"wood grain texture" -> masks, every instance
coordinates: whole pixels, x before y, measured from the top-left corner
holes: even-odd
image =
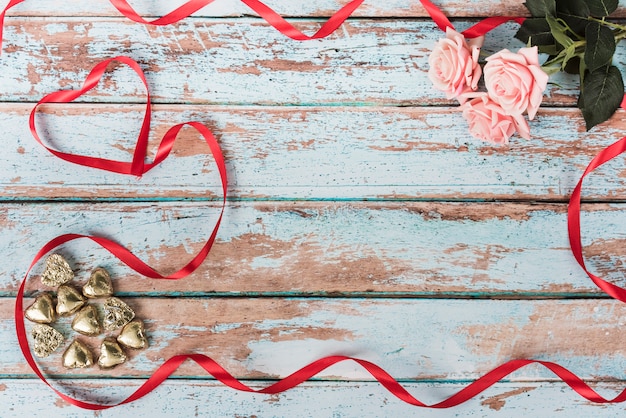
[[[251,417],[255,416],[306,417],[374,417],[399,415],[439,418],[478,416],[490,418],[520,414],[531,414],[537,417],[555,417],[588,416],[613,418],[623,413],[622,405],[599,405],[591,404],[573,395],[567,386],[557,383],[533,382],[497,384],[475,399],[455,408],[442,410],[421,409],[407,405],[392,397],[379,384],[364,382],[356,384],[341,382],[309,382],[285,394],[268,396],[236,392],[210,381],[184,380],[169,380],[152,394],[136,403],[98,412],[97,416],[105,418],[125,418],[131,415],[137,418],[150,418],[163,415],[176,416],[188,414],[199,417]],[[0,390],[0,401],[5,407],[3,418],[22,418],[26,404],[31,411],[45,410],[48,416],[61,416],[71,418],[82,418],[93,417],[94,413],[77,409],[55,396],[52,391],[31,380],[5,380]],[[63,381],[67,389],[81,387],[77,396],[86,394],[91,398],[96,397],[104,402],[115,402],[141,384],[142,380],[116,380],[112,385],[106,380],[79,380],[75,381]],[[402,382],[408,391],[423,400],[434,403],[460,390],[465,385],[457,383],[424,383]],[[622,382],[593,384],[596,390],[607,397],[622,391]],[[252,381],[245,383],[258,389],[269,383]]]
[[[620,111],[608,122],[591,132],[586,132],[578,109],[543,109],[531,126],[532,138],[529,142],[515,136],[509,146],[495,147],[471,138],[457,108],[313,107],[246,107],[158,105],[153,108],[152,152],[169,127],[192,119],[208,125],[221,143],[227,161],[230,199],[358,199],[533,199],[566,201],[588,162],[602,149],[626,133],[626,113]],[[4,200],[52,198],[217,198],[221,192],[215,166],[203,139],[191,128],[182,132],[169,159],[140,180],[65,163],[47,152],[35,142],[28,128],[28,116],[33,105],[21,104],[0,104],[0,123],[4,128],[4,145],[9,152],[0,155],[0,165],[11,168],[0,173],[0,193]],[[46,105],[37,116],[38,131],[47,143],[58,150],[130,161],[145,107],[141,105]],[[626,170],[621,160],[617,159],[587,178],[583,194],[586,199],[623,200],[626,192]]]
[[[85,240],[67,244],[63,252],[83,278],[95,267],[102,264],[114,274],[117,291],[135,295],[180,294],[189,296],[215,292],[221,294],[281,294],[289,296],[313,294],[352,294],[414,296],[460,295],[514,297],[524,296],[553,297],[562,294],[601,294],[576,263],[568,246],[565,205],[496,203],[370,203],[292,202],[256,203],[229,203],[215,245],[207,261],[189,279],[177,282],[144,280],[115,260],[108,252]],[[141,203],[4,205],[0,206],[0,252],[12,262],[0,264],[0,292],[13,296],[37,249],[55,236],[66,233],[94,234],[112,238],[131,249],[137,256],[164,273],[175,272],[203,246],[218,215],[216,203]],[[626,237],[625,205],[585,205],[582,221],[585,251],[589,268],[606,279],[624,285],[622,262]],[[38,280],[32,278],[28,290],[36,291]],[[42,273],[40,266],[32,272],[36,276]]]
[[[3,58],[0,62],[0,88],[6,101],[36,101],[45,94],[58,89],[76,88],[96,63],[116,55],[129,55],[144,66],[155,102],[168,103],[295,105],[390,105],[415,106],[453,104],[442,93],[434,89],[427,76],[428,55],[442,34],[430,21],[385,19],[348,21],[335,34],[324,40],[303,43],[289,40],[262,21],[251,19],[234,21],[230,19],[196,19],[165,27],[150,27],[119,18],[69,18],[15,18],[6,21]],[[143,91],[137,79],[129,69],[106,78],[102,89],[88,101],[136,102]],[[546,93],[545,104],[574,106],[578,91],[577,76],[554,75]],[[487,53],[505,48],[516,50],[524,45],[513,37],[518,25],[510,23],[493,32],[486,40],[483,50]],[[319,22],[303,20],[300,25],[310,31],[319,26]],[[621,62],[625,59],[621,47],[616,53],[616,61]],[[461,21],[458,28],[467,27],[476,21]]]
[[[76,376],[105,377],[147,377],[165,360],[175,354],[200,353],[210,356],[238,378],[269,379],[284,377],[320,357],[340,354],[363,358],[377,363],[397,379],[446,381],[473,380],[505,361],[517,358],[532,358],[556,362],[572,370],[587,380],[626,380],[626,339],[622,331],[626,308],[623,303],[613,300],[484,300],[472,301],[444,299],[440,300],[289,298],[206,298],[128,298],[124,299],[145,322],[150,345],[147,349],[129,352],[130,360],[108,372],[94,368],[68,371],[61,366],[61,354],[76,334],[69,328],[70,318],[58,319],[54,326],[69,340],[60,348],[61,352],[37,361],[42,370],[59,378]],[[34,377],[15,348],[15,338],[12,324],[13,306],[4,303],[0,308],[3,374]],[[323,371],[319,377],[332,380],[371,380],[371,376],[356,364],[343,363]],[[522,369],[509,378],[515,381],[554,379],[550,371],[535,366]],[[207,373],[192,363],[185,363],[176,372],[177,376],[204,378]],[[81,337],[96,353],[102,337]]]

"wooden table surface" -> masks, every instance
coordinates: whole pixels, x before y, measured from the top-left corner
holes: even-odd
[[[529,358],[558,362],[593,384],[604,396],[611,397],[626,386],[626,306],[599,291],[575,262],[569,248],[566,225],[567,199],[586,165],[597,152],[626,133],[626,112],[620,111],[608,122],[588,133],[576,107],[577,79],[554,76],[528,141],[515,137],[509,147],[494,147],[472,139],[454,103],[432,88],[426,74],[429,51],[441,35],[417,0],[367,1],[336,33],[324,40],[296,43],[276,31],[237,0],[219,0],[178,24],[162,27],[139,25],[121,16],[107,1],[27,1],[7,13],[0,67],[0,124],[3,146],[0,163],[0,417],[44,416],[82,417],[95,415],[62,401],[35,376],[25,362],[16,342],[13,312],[17,288],[38,248],[55,236],[71,232],[103,235],[118,241],[161,272],[173,272],[201,248],[218,216],[221,196],[218,174],[204,141],[191,129],[183,131],[170,158],[140,180],[64,163],[37,144],[28,130],[28,116],[35,102],[53,90],[77,88],[94,64],[117,55],[129,55],[145,69],[154,103],[151,140],[155,145],[170,126],[193,119],[210,126],[224,150],[229,178],[228,203],[214,249],[198,271],[181,281],[154,281],[138,276],[102,249],[82,240],[60,248],[82,281],[95,266],[105,266],[113,276],[116,291],[145,321],[151,345],[111,372],[93,368],[77,371],[62,368],[59,352],[38,362],[57,388],[87,400],[107,402],[124,399],[170,355],[188,352],[208,354],[239,378],[259,389],[322,356],[342,353],[378,363],[424,402],[440,401],[508,359]],[[206,416],[423,417],[476,416],[616,417],[624,413],[624,405],[598,406],[585,401],[543,368],[524,368],[469,402],[449,410],[421,410],[401,403],[353,363],[334,366],[298,388],[276,396],[245,394],[224,387],[188,362],[170,380],[141,401],[96,414],[103,417]],[[127,67],[113,65],[98,88],[72,104],[43,106],[36,122],[46,141],[59,150],[129,160],[143,114],[145,95],[137,77]],[[592,271],[623,286],[626,237],[626,170],[620,157],[586,180],[582,218],[585,255]],[[460,29],[484,15],[524,15],[522,0],[436,0]],[[268,4],[309,34],[346,0],[267,0]],[[484,50],[519,49],[514,24],[507,24],[488,35]],[[131,2],[143,16],[161,16],[183,2],[138,0]],[[39,266],[27,284],[28,304],[39,288]],[[626,55],[619,47],[615,62],[624,71]],[[626,1],[620,0],[619,16],[626,17]]]

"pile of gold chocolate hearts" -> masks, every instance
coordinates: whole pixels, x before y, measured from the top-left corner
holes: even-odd
[[[80,291],[70,283],[74,278],[74,272],[64,258],[58,254],[52,254],[46,260],[46,266],[41,278],[43,284],[50,287],[56,287],[56,295],[50,292],[40,294],[24,313],[26,318],[35,323],[31,332],[35,355],[39,357],[47,357],[64,344],[65,338],[61,333],[51,326],[58,317],[74,316],[71,325],[72,329],[85,336],[92,337],[121,329],[117,336],[106,335],[100,345],[100,354],[97,362],[101,369],[112,368],[126,361],[127,357],[124,349],[142,349],[148,345],[143,322],[135,317],[134,311],[123,301],[113,296],[113,288],[110,274],[103,268],[97,268],[93,270],[87,282]],[[63,354],[63,365],[67,368],[84,368],[94,365],[93,351],[81,339],[74,339]],[[99,306],[91,302],[105,298],[104,302]]]

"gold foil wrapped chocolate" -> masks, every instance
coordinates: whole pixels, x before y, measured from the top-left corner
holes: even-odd
[[[122,348],[114,338],[105,338],[101,345],[100,350],[100,355],[98,360],[98,364],[101,368],[106,369],[114,367],[126,361],[127,357]]]
[[[66,350],[63,355],[63,363],[64,367],[69,368],[84,368],[89,367],[93,365],[93,355],[89,348],[79,340],[74,340]]]
[[[54,303],[50,294],[44,293],[36,298],[34,302],[25,310],[24,314],[27,319],[33,322],[47,324],[51,323],[56,319]]]
[[[74,273],[65,259],[60,254],[51,254],[46,260],[46,264],[44,272],[42,273],[41,280],[44,285],[48,286],[55,287],[68,282],[73,279]]]
[[[107,297],[113,295],[113,288],[111,278],[107,270],[103,268],[97,268],[92,271],[89,281],[84,285],[82,290],[84,295],[89,298],[94,298]]]
[[[92,305],[88,305],[84,307],[77,313],[72,322],[72,329],[84,335],[91,336],[95,336],[101,333],[101,327],[98,318],[98,314],[96,308]]]
[[[101,369],[109,369],[125,362],[128,358],[125,349],[141,349],[148,346],[148,340],[146,336],[143,322],[135,317],[135,312],[123,301],[113,296],[113,287],[111,278],[107,270],[100,267],[93,270],[88,280],[80,291],[68,282],[74,278],[74,273],[65,259],[57,254],[53,254],[46,259],[46,267],[40,279],[46,286],[57,286],[56,302],[54,293],[43,293],[34,300],[32,304],[25,309],[24,316],[34,323],[32,333],[34,354],[39,357],[47,357],[63,344],[64,338],[62,334],[47,324],[53,323],[59,316],[75,315],[71,324],[72,329],[81,334],[92,337],[101,334],[103,330],[110,331],[121,329],[117,337],[109,336],[101,341],[100,352],[97,362]],[[69,369],[91,367],[94,363],[94,355],[88,345],[75,338],[62,355],[63,366]],[[91,304],[87,304],[88,298],[106,298],[101,311]]]
[[[68,285],[60,285],[57,291],[57,301],[56,310],[58,315],[63,316],[71,315],[80,309],[86,303],[86,299],[75,287]]]
[[[58,349],[60,345],[64,342],[64,338],[62,334],[55,329],[48,325],[42,324],[36,324],[33,328],[31,334],[33,338],[34,342],[33,350],[36,356],[41,358],[49,356],[53,352]]]
[[[124,326],[134,318],[135,314],[133,310],[124,302],[119,299],[114,297],[110,297],[105,301],[103,306],[104,310],[104,314],[103,325],[105,330],[110,331],[115,330]]]
[[[125,347],[136,349],[141,349],[147,347],[148,343],[145,333],[143,321],[135,319],[124,326],[116,340]]]

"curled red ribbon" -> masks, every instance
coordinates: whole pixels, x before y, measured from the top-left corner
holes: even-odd
[[[462,32],[461,33],[467,38],[474,38],[485,35],[492,30],[501,25],[509,21],[515,21],[520,24],[526,19],[522,17],[495,16],[484,19]],[[429,0],[420,0],[420,2],[428,13],[439,29],[445,32],[447,28],[455,29],[454,26],[440,8],[435,5]]]
[[[294,40],[303,41],[325,38],[333,33],[345,22],[365,0],[352,0],[335,13],[312,35],[307,35],[296,28],[271,8],[259,0],[240,0],[282,34]],[[190,0],[164,16],[151,21],[146,20],[138,14],[126,0],[109,0],[112,5],[124,16],[135,22],[149,25],[162,26],[176,23],[190,16],[216,0]],[[468,38],[473,38],[485,35],[489,31],[502,24],[512,20],[521,23],[525,18],[513,17],[489,17],[461,33]],[[439,28],[445,31],[446,27],[455,28],[442,11],[429,0],[419,0]],[[0,15],[0,54],[2,43],[2,31],[5,14],[11,8],[26,0],[11,0]]]
[[[52,387],[36,364],[28,345],[23,314],[23,297],[26,280],[33,266],[50,251],[62,244],[78,238],[89,238],[105,248],[132,268],[136,259],[129,251],[115,243],[105,239],[74,234],[68,234],[56,238],[47,243],[35,256],[18,290],[15,308],[16,327],[19,345],[26,360],[37,376],[66,402],[85,409],[94,410],[102,410],[136,401],[150,393],[167,379],[187,359],[194,361],[208,373],[223,384],[235,390],[265,394],[277,394],[291,389],[308,380],[334,364],[346,361],[354,361],[366,370],[393,395],[402,401],[414,406],[439,409],[455,407],[473,398],[513,372],[530,364],[538,364],[550,370],[579,395],[593,403],[618,403],[626,401],[626,388],[613,399],[604,398],[576,375],[567,369],[553,362],[521,359],[508,361],[489,372],[445,400],[430,405],[422,402],[409,393],[403,386],[381,367],[366,360],[345,356],[329,356],[316,360],[266,388],[254,390],[237,379],[210,357],[200,354],[185,354],[173,356],[164,363],[130,396],[118,403],[106,405],[88,402],[73,398]]]
[[[364,0],[352,0],[329,18],[316,33],[310,36],[303,33],[288,22],[281,16],[272,9],[259,0],[240,0],[253,10],[273,27],[286,36],[294,40],[302,41],[316,39],[320,39],[330,35],[348,19],[357,8],[362,4]],[[162,17],[152,21],[148,21],[139,16],[126,0],[110,0],[111,4],[123,15],[136,22],[144,24],[159,25],[167,25],[175,23],[187,17],[216,0],[193,0],[189,1],[173,11]]]
[[[26,0],[10,0],[9,2],[4,9],[0,14],[0,55],[1,53],[3,36],[4,20],[7,11],[11,8],[21,3]]]
[[[207,243],[196,257],[178,272],[168,276],[163,276],[140,260],[127,249],[113,241],[100,237],[75,234],[67,234],[55,238],[43,246],[32,261],[18,290],[15,307],[16,332],[20,348],[27,362],[38,377],[64,400],[78,407],[93,410],[101,410],[135,401],[148,394],[161,384],[187,359],[194,361],[208,373],[225,385],[237,390],[267,394],[274,394],[286,391],[306,381],[332,365],[345,361],[354,361],[366,370],[392,394],[402,401],[415,406],[431,408],[448,408],[456,406],[473,398],[511,373],[532,363],[540,364],[550,370],[577,393],[589,401],[597,403],[615,403],[626,401],[626,389],[613,399],[607,399],[601,396],[575,374],[555,363],[533,360],[512,360],[494,369],[443,401],[429,405],[422,402],[413,396],[380,366],[366,360],[344,356],[331,356],[322,358],[311,363],[266,388],[255,390],[238,380],[210,357],[200,354],[183,354],[172,357],[163,364],[130,396],[117,404],[105,405],[75,399],[52,387],[39,368],[30,351],[25,327],[23,299],[26,281],[33,267],[48,253],[63,244],[78,239],[89,239],[104,248],[133,270],[150,278],[177,279],[187,276],[205,259],[214,241],[222,216],[221,214]],[[123,174],[140,175],[153,168],[169,155],[178,132],[187,124],[199,130],[207,142],[219,168],[224,195],[222,214],[224,209],[227,187],[224,159],[217,142],[209,130],[203,125],[197,122],[177,125],[169,130],[163,138],[152,163],[145,164],[150,117],[150,101],[146,107],[146,112],[131,163],[64,153],[47,147],[39,137],[35,128],[35,113],[40,104],[54,102],[68,103],[96,87],[111,61],[119,61],[131,67],[140,77],[145,86],[149,97],[146,80],[139,65],[129,57],[118,57],[99,63],[88,75],[81,89],[57,92],[47,95],[34,107],[30,117],[30,124],[33,135],[49,152],[69,162]],[[600,165],[604,159],[600,159],[596,166]]]
[[[331,34],[341,26],[365,0],[352,0],[329,18],[316,33],[310,36],[305,34],[296,28],[276,12],[259,0],[240,0],[280,32],[291,39],[301,41],[325,38]],[[109,0],[112,5],[123,15],[135,22],[149,25],[162,26],[176,23],[215,1],[216,0],[190,0],[164,16],[151,21],[146,20],[139,15],[126,0]],[[6,13],[10,9],[26,0],[11,0],[0,14],[0,53],[2,44],[2,30]]]
[[[620,155],[626,151],[626,135],[621,139],[604,149],[594,157],[585,170],[573,191],[570,198],[568,208],[568,231],[570,244],[572,252],[577,262],[588,276],[596,285],[610,296],[625,303],[626,301],[626,289],[615,285],[602,279],[591,272],[587,268],[584,260],[580,226],[581,196],[582,187],[585,177],[604,164]],[[626,93],[621,104],[622,109],[626,110]]]
[[[223,196],[220,214],[209,238],[203,247],[191,261],[178,271],[168,276],[164,276],[140,260],[127,250],[109,240],[97,237],[88,237],[105,248],[131,268],[144,276],[161,279],[179,279],[185,277],[195,271],[206,258],[214,242],[222,219],[226,201],[227,189],[227,176],[225,162],[220,146],[210,130],[200,122],[188,122],[176,125],[169,129],[163,137],[157,149],[154,159],[150,164],[145,162],[149,137],[151,109],[150,96],[146,78],[140,66],[129,57],[119,56],[99,63],[94,68],[88,75],[81,89],[59,91],[46,95],[35,106],[31,112],[29,120],[30,130],[36,141],[52,154],[66,161],[80,165],[121,174],[140,176],[152,169],[167,158],[172,149],[178,134],[184,126],[194,127],[204,138],[213,156],[219,171]],[[145,114],[133,154],[132,162],[127,162],[73,154],[55,150],[45,145],[37,133],[35,119],[37,110],[40,105],[46,103],[68,103],[83,95],[95,87],[101,79],[108,65],[114,61],[124,63],[135,71],[146,88],[147,101]],[[64,242],[81,237],[73,235]]]

